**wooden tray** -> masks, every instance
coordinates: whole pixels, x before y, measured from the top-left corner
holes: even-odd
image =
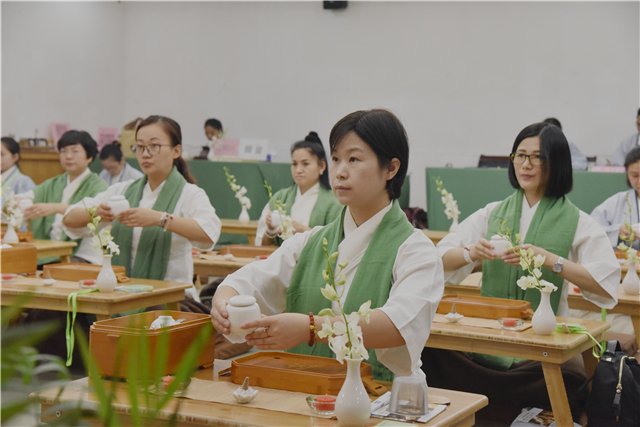
[[[231,254],[237,257],[253,258],[257,256],[261,256],[265,255],[268,256],[279,248],[276,246],[263,246],[243,245],[237,244],[239,245],[229,245],[221,247],[219,253],[220,255]]]
[[[126,378],[128,355],[127,349],[133,346],[140,347],[141,340],[146,337],[150,356],[149,367],[151,373],[155,373],[155,361],[161,334],[168,333],[168,350],[166,368],[161,374],[166,375],[174,373],[184,355],[201,330],[210,320],[210,315],[172,311],[153,311],[96,322],[90,327],[90,349],[102,376]],[[212,366],[215,355],[215,334],[212,333],[208,342],[199,357],[194,367],[201,366],[208,367]],[[166,328],[151,330],[141,330],[142,326],[149,326],[160,315],[170,315],[175,318],[187,318],[186,322]],[[123,341],[120,365],[116,367],[117,354],[119,341]]]
[[[21,243],[17,244],[13,244],[11,248],[6,248],[1,250],[0,259],[0,269],[2,273],[12,273],[16,274],[29,273],[35,273],[37,269],[37,250],[34,245],[25,243]]]
[[[233,360],[231,366],[231,380],[237,384],[242,384],[245,378],[249,377],[249,384],[253,386],[322,395],[327,394],[337,396],[346,378],[347,365],[338,363],[337,359],[280,352],[259,352]],[[363,381],[372,382],[370,364],[361,363],[361,374]]]
[[[52,279],[67,281],[76,281],[88,279],[96,279],[102,267],[103,266],[80,263],[62,263],[56,264],[45,265],[43,268],[43,277],[46,277],[46,272],[50,271]],[[114,273],[115,273],[119,283],[128,282],[130,279],[126,277],[126,269],[122,266],[113,266]]]
[[[528,319],[533,315],[530,303],[526,301],[474,296],[444,295],[438,307],[437,313],[445,314],[450,313],[454,302],[456,305],[456,312],[465,316],[493,319],[497,319],[506,317]]]

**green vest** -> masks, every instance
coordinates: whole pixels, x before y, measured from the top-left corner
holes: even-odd
[[[554,199],[543,197],[540,201],[523,242],[542,248],[566,259],[571,249],[577,227],[580,211],[565,197]],[[481,296],[529,301],[533,309],[537,309],[541,298],[540,291],[536,289],[523,290],[517,284],[518,279],[527,274],[520,266],[512,266],[499,259],[492,261],[484,260]],[[515,244],[515,236],[519,231],[521,212],[524,192],[520,189],[496,206],[489,219],[487,239],[498,233],[501,221],[505,221]],[[561,276],[546,268],[541,268],[542,274],[541,279],[552,283],[559,289],[551,294],[551,306],[556,313],[562,293],[564,280]],[[474,360],[480,364],[494,369],[507,370],[516,359],[487,355],[473,355]]]
[[[120,254],[113,257],[112,264],[126,267],[127,277],[159,280],[164,280],[170,256],[172,233],[164,230],[158,226],[147,227],[142,230],[136,254],[134,266],[131,265],[131,254],[133,234],[133,228],[126,226],[115,220],[111,232],[115,242],[119,245]],[[159,212],[173,213],[183,188],[187,182],[174,166],[166,181],[152,209]],[[125,192],[125,197],[129,202],[131,208],[138,208],[147,179],[146,175],[132,183]]]
[[[34,188],[34,204],[39,203],[61,203],[64,189],[67,185],[68,172],[49,179]],[[84,179],[76,191],[71,197],[68,203],[70,205],[77,203],[85,197],[93,197],[107,189],[107,184],[94,173],[89,173]],[[31,220],[30,230],[31,230],[35,239],[50,240],[49,234],[55,219],[55,214],[46,217],[42,217]],[[42,264],[59,261],[59,257],[38,258],[38,264]],[[60,241],[67,241],[71,239],[63,232]],[[73,249],[73,255],[78,250],[77,246]],[[74,240],[79,244],[82,239]]]
[[[346,313],[356,312],[363,303],[371,299],[371,309],[382,307],[388,299],[392,284],[393,267],[399,247],[413,233],[414,229],[395,200],[391,209],[386,213],[376,231],[359,265],[345,301],[344,308]],[[321,274],[327,265],[323,249],[323,239],[327,238],[328,244],[327,249],[330,254],[336,252],[344,236],[343,223],[346,208],[343,208],[342,214],[334,221],[320,230],[312,236],[302,250],[289,287],[286,294],[287,312],[307,314],[312,312],[317,314],[322,309],[331,307],[331,302],[323,297],[320,291],[326,284]],[[312,347],[304,343],[288,351],[296,353],[328,357],[334,356],[327,344],[317,343]],[[376,359],[375,350],[369,350],[369,360],[374,378],[389,381],[393,380],[393,373]]]

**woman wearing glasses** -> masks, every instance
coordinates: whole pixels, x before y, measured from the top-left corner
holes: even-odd
[[[546,123],[537,123],[526,127],[518,135],[513,145],[508,173],[510,182],[516,191],[504,201],[491,203],[471,215],[460,224],[455,232],[446,236],[437,246],[438,252],[442,255],[446,281],[455,284],[459,283],[479,265],[483,273],[481,292],[483,296],[526,300],[536,309],[540,299],[540,291],[534,290],[522,291],[515,282],[524,273],[519,265],[519,255],[509,252],[500,258],[496,257],[490,238],[499,232],[501,222],[505,221],[514,238],[517,232],[523,237],[524,246],[545,257],[541,278],[555,284],[559,289],[551,295],[552,306],[557,316],[570,317],[567,299],[570,283],[578,286],[586,299],[603,308],[612,308],[616,304],[620,273],[620,268],[604,231],[591,217],[574,206],[565,195],[572,190],[572,168],[570,150],[566,139],[559,127]],[[454,361],[470,371],[456,374],[453,387],[486,394],[492,403],[512,404],[519,407],[545,405],[546,390],[541,372],[536,376],[542,389],[543,401],[536,401],[531,393],[508,393],[509,379],[514,380],[513,387],[522,386],[522,377],[514,376],[501,377],[495,375],[495,370],[508,371],[522,367],[518,360],[473,354],[471,358],[465,354],[427,349],[422,357],[432,362],[423,365],[433,366],[435,360]],[[443,376],[447,370],[426,367],[431,386],[437,386],[446,380]],[[450,389],[453,383],[449,380],[447,385]],[[536,362],[520,362],[528,365]],[[496,391],[490,387],[495,383]]]
[[[152,279],[191,283],[193,275],[193,265],[191,251],[193,246],[201,250],[211,249],[219,237],[221,224],[204,190],[196,186],[181,155],[182,151],[180,126],[172,119],[160,116],[151,116],[139,123],[136,133],[136,143],[132,148],[145,175],[141,178],[116,184],[94,197],[83,200],[87,207],[97,207],[96,215],[102,218],[102,225],[113,223],[112,232],[114,240],[120,247],[120,254],[113,257],[113,264],[125,266],[129,277]],[[82,202],[67,209],[63,222],[67,233],[72,236],[88,235],[89,231],[86,227],[89,217]],[[124,195],[131,207],[115,216],[108,204],[111,196]],[[194,287],[186,293],[198,301]]]

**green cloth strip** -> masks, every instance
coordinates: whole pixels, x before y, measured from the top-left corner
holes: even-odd
[[[74,328],[77,311],[77,296],[80,294],[86,294],[94,292],[98,292],[98,289],[83,289],[69,294],[67,301],[67,322],[65,336],[66,334],[67,356],[66,367],[71,366],[75,339]],[[69,311],[72,311],[72,319],[70,323]]]

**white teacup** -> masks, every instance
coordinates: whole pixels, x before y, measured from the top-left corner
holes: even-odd
[[[493,251],[498,259],[507,253],[507,246],[510,244],[509,241],[496,234],[492,236],[490,242],[494,247]]]
[[[18,202],[18,208],[22,210],[23,211],[29,207],[33,205],[33,203],[30,199],[24,198]]]
[[[176,322],[171,315],[161,315],[153,321],[150,327],[150,329],[157,329],[174,325]]]

